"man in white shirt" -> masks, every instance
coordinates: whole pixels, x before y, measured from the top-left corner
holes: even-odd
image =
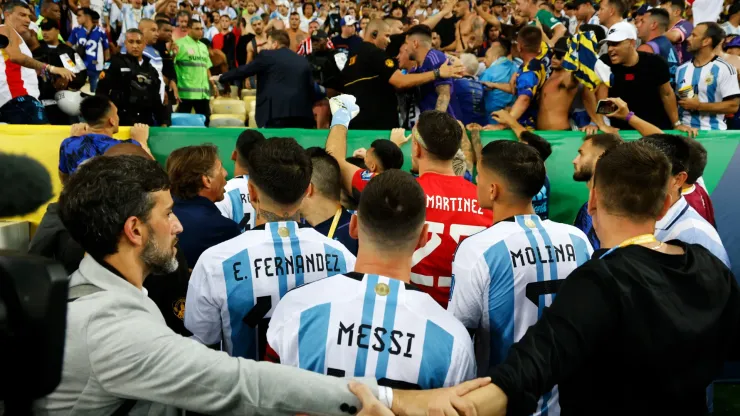
[[[733,35],[740,35],[740,2],[734,2],[730,7],[728,13],[728,20],[721,25],[721,26],[724,31],[726,36]]]
[[[232,20],[236,19],[237,15],[236,11],[231,7],[223,0],[214,0],[213,5],[213,10],[218,11],[220,15],[227,15]]]
[[[738,84],[737,71],[733,66],[715,54],[714,50],[724,38],[724,32],[718,24],[713,22],[705,22],[696,26],[688,39],[688,52],[693,55],[693,59],[680,66],[676,73],[675,83],[677,90],[690,86],[693,93],[692,97],[681,98],[678,102],[681,123],[702,130],[726,130],[725,115],[737,112],[740,105],[740,88]]]
[[[113,0],[113,1],[120,11],[121,15],[122,27],[121,34],[117,42],[121,47],[124,43],[126,31],[133,28],[137,28],[141,20],[145,18],[152,19],[156,12],[155,4],[143,5],[143,0],[131,0],[130,3],[123,3],[122,0]],[[159,0],[159,4],[168,0]]]

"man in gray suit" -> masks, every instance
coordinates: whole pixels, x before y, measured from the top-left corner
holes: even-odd
[[[360,401],[348,390],[347,381],[284,366],[235,358],[178,335],[167,327],[161,313],[141,285],[149,273],[167,273],[177,268],[175,243],[182,227],[173,212],[168,176],[155,161],[136,156],[94,157],[73,174],[60,196],[59,211],[65,227],[86,252],[78,270],[71,277],[62,381],[53,393],[35,403],[35,415],[163,415],[176,414],[176,407],[201,413],[225,415],[266,414],[296,415],[300,413],[338,415],[355,414],[361,406]],[[487,380],[472,381],[453,388],[419,392],[394,391],[377,385],[373,380],[361,380],[366,383],[364,401],[368,403],[368,394],[377,397],[385,407],[408,414],[426,411],[426,404],[433,401],[444,414],[454,415],[465,393],[486,384]]]

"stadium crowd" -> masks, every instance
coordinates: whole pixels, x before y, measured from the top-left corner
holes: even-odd
[[[55,118],[72,127],[59,149],[59,175],[63,188],[58,201],[49,205],[28,251],[59,261],[71,275],[63,374],[57,390],[34,403],[36,414],[259,414],[464,415],[711,414],[714,385],[727,361],[737,360],[740,349],[740,291],[715,222],[712,203],[701,176],[712,157],[695,137],[705,130],[728,130],[739,111],[740,5],[702,0],[632,3],[626,0],[516,1],[400,3],[340,0],[339,4],[209,0],[204,2],[63,0],[32,6],[16,1],[4,3],[3,48],[0,121],[21,124],[45,124]],[[239,130],[231,155],[235,168],[230,180],[214,144],[178,147],[159,165],[149,147],[149,126],[177,125],[176,118],[214,125],[211,96],[248,93],[256,89],[255,118],[259,127],[328,128],[325,146],[304,149],[294,137],[265,137],[256,129]],[[549,220],[550,184],[545,164],[553,148],[538,130],[579,130],[585,133],[573,163],[573,179],[588,185],[589,194],[572,225]],[[376,140],[366,149],[348,149],[349,130],[390,130],[390,138]],[[517,139],[482,143],[481,131],[510,129]],[[132,125],[130,140],[113,139],[121,125]],[[624,142],[620,130],[636,130],[642,138]],[[409,148],[411,172],[403,172],[405,146]],[[86,82],[94,95],[75,94]]]

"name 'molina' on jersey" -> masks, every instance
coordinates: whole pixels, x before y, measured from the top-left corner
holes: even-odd
[[[345,273],[354,269],[355,257],[339,242],[331,240],[309,227],[289,221],[267,223],[245,232],[239,236],[206,250],[199,259],[190,278],[186,302],[185,325],[199,341],[207,345],[212,345],[223,341],[223,349],[233,356],[238,356],[257,360],[263,357],[266,345],[264,339],[268,321],[279,300],[292,288],[337,274]]]
[[[506,356],[511,345],[522,337],[530,326],[536,323],[545,308],[551,304],[559,287],[573,270],[590,259],[593,250],[584,233],[573,226],[540,219],[537,215],[519,215],[499,222],[486,230],[468,238],[458,247],[453,264],[453,289],[448,309],[470,330],[475,330],[475,344],[477,363],[482,375],[489,368],[502,362]],[[557,386],[540,400],[537,414],[559,415]]]

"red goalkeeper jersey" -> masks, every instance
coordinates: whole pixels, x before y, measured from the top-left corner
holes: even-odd
[[[445,175],[434,173],[425,173],[417,179],[426,195],[426,222],[428,226],[428,241],[425,246],[416,250],[413,256],[411,275],[411,281],[433,297],[443,307],[447,307],[452,279],[452,261],[457,246],[463,239],[492,225],[492,211],[480,208],[478,204],[476,186],[462,177]],[[366,170],[358,170],[353,177],[352,185],[356,193],[361,192],[374,174]]]

